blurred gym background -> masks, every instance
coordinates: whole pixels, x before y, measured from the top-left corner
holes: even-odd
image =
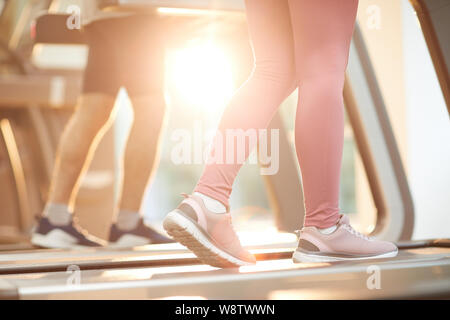
[[[13,99],[0,93],[0,205],[0,242],[26,242],[27,233],[33,224],[33,216],[39,213],[45,200],[57,141],[76,101],[88,48],[82,44],[35,44],[32,37],[33,21],[44,9],[56,13],[65,13],[74,2],[70,0],[0,0],[0,85],[4,79],[20,81],[22,94],[16,93],[21,99]],[[407,175],[413,198],[416,219],[413,239],[450,237],[450,147],[450,128],[445,103],[421,29],[410,3],[406,0],[390,1],[360,0],[358,20],[368,48]],[[206,17],[202,21],[190,22],[189,12],[161,8],[158,12],[163,19],[171,45],[167,48],[166,63],[166,93],[168,109],[162,143],[161,160],[157,173],[147,191],[143,207],[147,220],[158,226],[165,214],[178,204],[181,192],[191,192],[202,170],[202,164],[175,165],[171,159],[171,151],[176,142],[172,135],[175,129],[187,129],[194,137],[195,127],[186,127],[186,123],[195,123],[203,135],[215,128],[228,99],[246,78],[251,70],[252,60],[244,14],[236,13],[225,20],[220,17]],[[117,97],[119,111],[116,121],[101,143],[81,189],[77,204],[77,212],[83,225],[94,234],[104,237],[109,227],[120,176],[121,156],[133,116],[125,89]],[[257,231],[264,237],[270,232],[276,235],[276,224],[272,214],[264,180],[257,165],[245,165],[238,177],[231,199],[231,205],[237,228],[246,232]],[[343,212],[348,213],[359,230],[369,233],[375,225],[376,211],[364,169],[353,136],[352,129],[347,120],[341,186],[341,207]],[[290,142],[293,146],[293,118],[297,100],[295,92],[282,105],[281,114]],[[63,86],[65,92],[39,98],[39,79],[47,79],[50,74],[52,79],[46,85],[56,88]],[[369,17],[376,5],[380,19],[374,23]],[[205,141],[193,140],[192,148],[207,146]],[[188,27],[181,37],[176,27],[187,23]]]

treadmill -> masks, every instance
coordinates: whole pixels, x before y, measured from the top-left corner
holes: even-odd
[[[196,258],[179,245],[153,245],[130,250],[105,248],[75,251],[63,250],[45,250],[16,252],[0,255],[0,298],[11,299],[144,299],[184,297],[222,299],[312,299],[431,298],[450,298],[450,245],[447,239],[410,242],[414,214],[411,196],[384,105],[360,31],[356,28],[352,44],[344,92],[345,105],[354,131],[378,212],[378,220],[373,234],[381,238],[399,240],[399,255],[395,258],[353,262],[294,264],[290,258],[296,243],[281,244],[268,248],[253,248],[259,254],[257,265],[253,266],[222,270],[200,264]],[[117,0],[115,10],[119,10],[122,5],[128,10],[152,1]],[[381,274],[381,290],[372,287],[368,282],[369,276],[377,271]],[[292,218],[286,206],[276,215],[280,225]],[[275,175],[269,185],[278,186],[281,178]],[[71,282],[72,275],[79,276],[79,281]],[[272,191],[276,199],[278,189],[274,187]]]
[[[102,269],[81,271],[72,269],[62,272],[20,274],[0,276],[0,298],[7,299],[172,299],[183,297],[187,299],[358,299],[433,298],[450,298],[450,248],[419,248],[401,251],[397,258],[347,263],[330,263],[294,264],[290,258],[260,261],[256,265],[237,269],[217,269],[204,265],[160,266],[141,268]],[[377,272],[380,276],[380,282],[373,287],[369,282],[370,276]],[[73,276],[77,276],[78,281],[73,281]]]
[[[446,0],[409,0],[416,12],[432,59],[448,111],[450,116],[450,44],[448,40],[448,30],[450,30],[450,22],[449,18],[450,12],[450,1]]]

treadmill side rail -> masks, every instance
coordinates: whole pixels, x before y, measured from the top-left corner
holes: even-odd
[[[351,46],[344,90],[344,98],[350,121],[355,132],[355,137],[367,175],[375,205],[378,211],[377,222],[373,234],[383,239],[394,241],[411,239],[414,225],[414,207],[407,179],[386,109],[364,41],[361,31],[356,23],[353,39]]]

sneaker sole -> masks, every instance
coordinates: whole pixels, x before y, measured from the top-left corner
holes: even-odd
[[[203,263],[220,268],[230,268],[251,265],[253,265],[253,263],[238,259],[214,245],[208,238],[204,236],[202,231],[191,221],[176,211],[171,211],[164,220],[163,226],[166,231],[173,239],[186,247],[194,253]]]
[[[397,256],[399,250],[378,255],[361,257],[352,257],[348,258],[342,257],[337,257],[322,255],[308,254],[297,251],[295,251],[292,258],[295,263],[299,263],[322,262],[326,262],[349,261],[357,261],[375,259],[389,258]]]
[[[126,234],[121,237],[120,237],[118,241],[110,242],[109,241],[108,247],[115,248],[130,248],[134,247],[147,245],[152,244],[147,238],[134,235],[130,234]]]
[[[33,234],[31,238],[31,243],[36,246],[44,248],[55,249],[80,249],[93,248],[93,247],[74,244],[72,236],[58,230],[54,230],[46,235],[37,234]]]

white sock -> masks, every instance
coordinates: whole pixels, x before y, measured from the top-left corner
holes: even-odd
[[[116,224],[118,228],[124,231],[129,231],[137,227],[139,221],[141,217],[140,213],[137,211],[133,211],[129,210],[121,209],[118,214]]]
[[[195,195],[201,198],[204,202],[205,206],[208,210],[213,212],[216,213],[227,213],[227,209],[226,208],[221,202],[203,194],[198,192],[194,192],[194,196]]]
[[[68,206],[69,205],[63,204],[51,203],[47,203],[43,211],[43,216],[47,217],[49,219],[50,223],[54,225],[61,226],[70,224],[72,217],[72,213]]]
[[[323,234],[330,234],[334,232],[337,228],[337,225],[333,225],[333,226],[326,228],[321,229],[317,228],[318,231]]]

